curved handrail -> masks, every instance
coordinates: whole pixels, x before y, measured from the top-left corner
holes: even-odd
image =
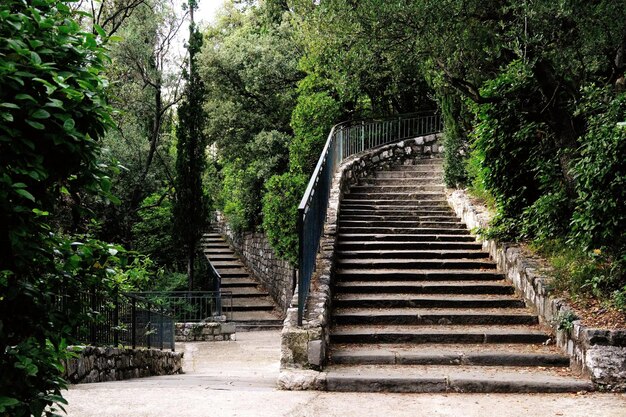
[[[298,221],[297,225],[299,241],[298,256],[298,325],[301,326],[304,314],[304,308],[308,294],[326,214],[333,176],[342,160],[351,155],[386,144],[401,140],[440,132],[442,128],[441,116],[435,111],[400,115],[377,119],[342,122],[332,127],[322,152],[298,208]]]

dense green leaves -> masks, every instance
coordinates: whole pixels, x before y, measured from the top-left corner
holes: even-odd
[[[58,269],[59,265],[74,267],[80,262],[81,254],[63,252],[64,240],[55,235],[48,224],[48,214],[55,211],[58,201],[67,197],[79,200],[81,195],[96,194],[105,199],[112,198],[103,182],[111,170],[99,160],[99,139],[112,123],[104,92],[108,84],[101,74],[108,60],[102,39],[81,29],[67,5],[57,0],[41,0],[34,2],[7,0],[0,4],[0,159],[0,246],[4,249],[0,261],[0,382],[2,414],[16,416],[41,415],[47,407],[46,415],[54,412],[54,403],[64,403],[59,392],[66,385],[60,376],[60,360],[66,356],[65,331],[52,306],[53,298],[65,285],[79,288],[82,279]],[[89,245],[77,251],[84,254]]]

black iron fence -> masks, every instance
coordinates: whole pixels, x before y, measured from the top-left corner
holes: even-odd
[[[153,305],[170,310],[175,322],[225,321],[232,320],[233,301],[231,292],[215,291],[180,291],[164,292],[156,291],[154,292],[136,292],[131,294],[149,300]]]
[[[298,209],[299,256],[298,261],[298,325],[302,325],[305,305],[315,267],[316,258],[323,229],[333,176],[342,160],[351,155],[385,144],[439,132],[443,127],[440,115],[434,112],[405,115],[378,120],[340,123],[332,128]]]
[[[175,350],[174,318],[167,306],[160,305],[146,298],[133,294],[116,294],[93,290],[87,292],[67,293],[56,298],[56,309],[65,316],[64,322],[70,327],[70,332],[76,342],[94,345],[106,345],[154,348]]]

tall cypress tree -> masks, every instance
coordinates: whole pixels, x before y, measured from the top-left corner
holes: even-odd
[[[196,247],[201,237],[207,218],[207,206],[203,193],[202,176],[205,166],[205,152],[206,142],[203,131],[205,117],[202,106],[205,94],[205,88],[196,68],[194,60],[202,45],[202,35],[198,30],[193,19],[193,13],[197,6],[197,0],[189,0],[190,15],[191,17],[188,50],[189,67],[183,72],[186,83],[184,97],[178,109],[177,148],[176,173],[176,198],[174,206],[174,231],[176,240],[186,254],[188,279],[188,287],[191,292],[194,286],[194,267],[196,252]]]

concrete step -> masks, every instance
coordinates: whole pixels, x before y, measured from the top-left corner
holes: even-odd
[[[336,308],[333,312],[333,322],[337,325],[457,325],[531,325],[538,324],[538,318],[526,309],[505,309],[501,308],[491,309],[436,309],[408,308]]]
[[[423,260],[428,259],[432,260],[437,259],[489,259],[489,254],[480,250],[458,250],[454,249],[436,250],[417,250],[407,249],[405,250],[397,249],[391,250],[354,250],[348,251],[346,250],[336,251],[336,256],[341,259],[412,259],[416,260],[419,259]]]
[[[442,206],[413,207],[407,206],[373,206],[361,205],[341,206],[340,216],[366,215],[367,216],[447,216],[457,218],[451,208]]]
[[[456,233],[442,234],[431,233],[427,234],[404,233],[400,234],[386,232],[380,233],[365,232],[361,231],[353,233],[349,233],[342,230],[338,236],[340,243],[349,242],[361,242],[365,241],[370,242],[420,242],[476,242],[476,238],[468,233],[459,233],[455,230]]]
[[[216,245],[215,247],[209,246],[203,246],[203,252],[207,255],[227,254],[231,254],[235,253],[227,246],[229,245],[224,245],[217,247]]]
[[[435,175],[427,176],[425,175],[418,178],[410,178],[398,176],[399,177],[384,177],[386,178],[377,177],[361,178],[359,181],[359,185],[410,185],[414,184],[425,185],[435,185],[444,186],[444,185],[441,175]]]
[[[508,283],[477,281],[457,281],[423,282],[389,281],[381,282],[359,281],[350,281],[348,282],[339,282],[335,283],[335,291],[338,293],[350,293],[355,294],[359,293],[378,294],[388,293],[409,294],[480,294],[509,295],[514,294],[514,288]]]
[[[353,251],[360,250],[369,251],[416,250],[451,250],[455,251],[464,250],[473,250],[477,251],[482,250],[482,244],[477,242],[432,242],[428,241],[424,242],[388,241],[338,241],[339,250]]]
[[[405,228],[443,228],[450,229],[467,230],[466,225],[454,219],[446,219],[443,221],[413,220],[384,220],[380,219],[370,220],[353,220],[339,219],[339,227],[363,227],[367,228],[374,227]]]
[[[223,269],[244,268],[244,266],[242,262],[238,260],[235,260],[231,261],[213,261],[211,262],[215,268],[219,271],[221,269]]]
[[[504,282],[504,276],[499,272],[492,270],[468,270],[462,271],[417,269],[413,270],[387,269],[337,269],[335,272],[336,282],[357,281],[394,281],[398,282],[411,281],[419,282],[422,281],[500,281]]]
[[[274,304],[265,297],[261,298],[257,297],[250,297],[234,298],[233,296],[232,303],[229,307],[234,311],[274,311]]]
[[[436,199],[430,200],[403,199],[399,200],[387,199],[369,198],[365,195],[355,195],[355,196],[348,194],[343,198],[341,205],[341,209],[353,209],[357,208],[378,209],[397,209],[401,210],[422,209],[427,210],[441,208],[450,209],[450,208],[446,199],[445,201],[441,195]]]
[[[326,368],[326,390],[342,392],[371,392],[426,393],[460,392],[477,393],[554,393],[592,391],[594,386],[590,381],[573,376],[570,372],[559,372],[560,368],[541,369],[533,368],[529,369],[517,367],[451,366],[389,365],[382,368],[376,365],[360,365],[356,366],[337,365]]]
[[[229,261],[237,261],[238,259],[235,254],[231,252],[230,254],[224,253],[214,254],[216,253],[207,253],[205,250],[205,255],[211,262],[220,261],[218,262]]]
[[[570,367],[570,359],[567,355],[563,355],[554,345],[528,344],[504,345],[440,344],[425,344],[421,345],[401,344],[390,344],[378,347],[367,344],[345,344],[332,346],[330,357],[333,364],[398,365],[429,365],[433,366],[448,365],[536,367]]]
[[[426,192],[419,191],[415,192],[411,191],[405,192],[387,192],[383,193],[369,192],[351,192],[345,196],[351,201],[353,200],[360,201],[368,201],[380,204],[381,201],[392,201],[397,204],[399,201],[418,202],[428,202],[447,203],[445,196],[442,192]]]
[[[380,227],[374,226],[369,226],[357,227],[345,226],[340,228],[340,232],[343,234],[356,234],[360,233],[375,234],[394,234],[398,235],[402,234],[427,235],[432,235],[436,234],[441,235],[469,235],[470,233],[467,229],[440,227],[394,227],[384,226]],[[476,239],[472,237],[472,241]]]
[[[415,180],[419,180],[422,178],[428,179],[431,178],[438,178],[440,182],[443,175],[443,169],[434,169],[434,170],[422,168],[418,170],[409,170],[399,171],[395,170],[375,171],[374,174],[374,178],[386,179],[391,178],[395,179],[400,178],[410,179]]]
[[[221,288],[231,290],[232,288],[241,287],[252,287],[256,288],[258,284],[257,282],[250,278],[234,278],[222,277],[221,284]]]
[[[392,258],[390,257],[385,259],[366,258],[354,259],[345,259],[339,258],[336,263],[338,268],[351,269],[382,269],[386,268],[395,269],[444,269],[449,270],[468,269],[496,270],[496,265],[493,261],[477,259],[412,259]]]
[[[250,275],[245,268],[216,268],[216,269],[220,275],[224,278],[246,278],[250,277]]]
[[[382,185],[355,185],[350,188],[349,195],[358,194],[377,194],[400,193],[423,193],[421,192],[430,193],[443,193],[444,189],[444,185],[430,184],[419,184],[417,181],[413,184],[404,184]]]
[[[451,213],[436,215],[420,215],[401,213],[383,215],[378,213],[368,212],[370,213],[350,214],[340,213],[339,220],[343,222],[348,221],[366,221],[373,222],[371,221],[384,222],[394,221],[423,222],[436,222],[459,223],[458,218]]]
[[[435,162],[421,162],[413,164],[404,165],[400,165],[390,166],[386,171],[396,172],[409,171],[424,171],[428,172],[441,171],[443,170],[443,160],[432,160]]]
[[[508,308],[526,308],[525,303],[518,298],[502,296],[478,295],[456,295],[452,296],[446,295],[424,295],[418,296],[411,294],[336,294],[333,300],[333,306],[338,309],[343,308],[437,308],[460,309],[460,308],[471,309]]]
[[[507,326],[491,325],[438,325],[434,326],[386,325],[339,325],[332,328],[330,338],[332,343],[349,343],[370,344],[401,343],[424,344],[516,344],[520,343],[527,344],[538,344],[545,343],[551,339],[549,335],[537,326],[525,326],[515,325]]]

